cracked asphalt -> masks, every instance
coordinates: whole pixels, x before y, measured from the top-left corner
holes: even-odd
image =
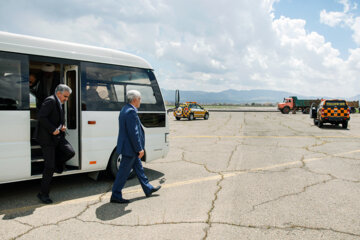
[[[91,180],[86,174],[58,177],[53,180],[51,196],[55,203],[51,205],[42,205],[36,197],[40,182],[37,180],[0,185],[0,239],[200,239],[360,239],[360,114],[353,114],[347,130],[334,126],[327,125],[322,129],[314,126],[308,115],[298,114],[283,115],[277,112],[212,112],[209,120],[177,121],[169,114],[171,147],[167,157],[144,164],[145,172],[153,185],[162,185],[161,190],[149,198],[145,197],[136,179],[129,180],[123,192],[124,196],[132,201],[128,204],[109,204],[111,194],[112,180],[104,175],[97,181]]]

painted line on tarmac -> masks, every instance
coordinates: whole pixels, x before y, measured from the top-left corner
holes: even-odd
[[[0,216],[5,214],[6,215],[33,210],[40,207],[45,208],[52,208],[60,206],[79,204],[83,203],[86,204],[93,201],[98,201],[101,196],[102,200],[106,199],[110,199],[111,192],[107,192],[109,193],[95,195],[66,201],[61,202],[50,205],[39,204],[23,207],[4,210],[0,210]],[[295,161],[272,165],[264,167],[256,168],[240,171],[228,173],[223,173],[223,178],[227,178],[249,173],[265,171],[283,167],[288,167],[296,165],[302,165],[304,161],[306,163],[318,161],[331,157],[332,156],[326,156],[322,157],[305,159],[301,161]],[[209,181],[215,181],[222,178],[221,174],[212,176],[182,181],[162,185],[162,189],[167,189],[179,187]],[[141,187],[138,188],[126,190],[126,189],[122,191],[123,195],[129,195],[133,194],[142,193],[143,191]],[[360,153],[360,149],[336,154],[331,155],[337,157],[338,157],[355,153]]]
[[[188,136],[171,136],[170,139],[189,138],[286,138],[284,139],[291,138],[360,138],[360,136],[208,136],[194,135],[190,135]]]

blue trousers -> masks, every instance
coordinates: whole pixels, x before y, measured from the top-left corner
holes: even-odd
[[[112,192],[112,197],[114,197],[118,199],[122,199],[122,194],[121,192],[125,184],[132,169],[134,170],[145,194],[147,194],[151,192],[151,191],[154,187],[149,183],[148,179],[145,174],[144,171],[141,161],[137,156],[133,157],[126,156],[122,155],[122,160],[113,185]]]

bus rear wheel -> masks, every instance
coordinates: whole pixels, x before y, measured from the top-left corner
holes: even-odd
[[[347,129],[348,125],[348,122],[346,121],[342,123],[342,128]]]
[[[119,155],[115,149],[111,156],[108,168],[108,171],[112,177],[116,178],[117,173],[120,166],[121,161],[122,159],[121,155]],[[131,171],[128,177],[128,179],[135,177],[135,172],[132,168]]]
[[[181,118],[180,117],[176,117],[176,120],[180,120]]]

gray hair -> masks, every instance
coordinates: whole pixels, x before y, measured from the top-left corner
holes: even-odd
[[[139,91],[135,90],[131,90],[127,92],[126,96],[128,103],[131,103],[133,100],[141,97],[141,93]]]
[[[65,91],[70,93],[70,94],[72,93],[72,89],[68,86],[65,84],[60,84],[56,87],[55,92],[55,93],[59,92],[64,93]]]

